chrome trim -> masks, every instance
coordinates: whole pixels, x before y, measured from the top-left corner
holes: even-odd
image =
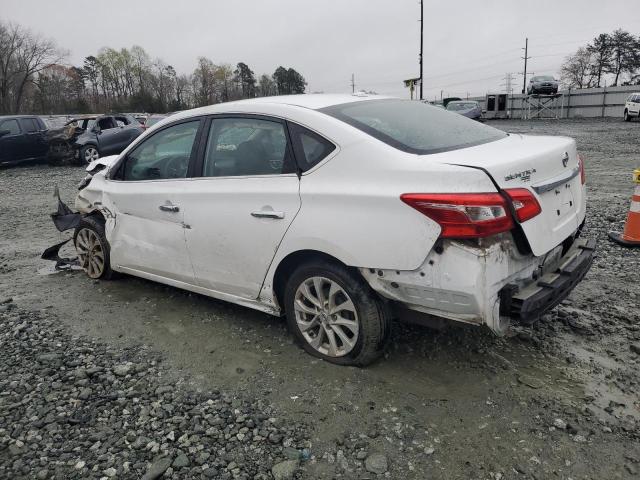
[[[563,174],[559,176],[553,178],[547,183],[539,185],[533,186],[532,187],[536,193],[541,194],[549,191],[554,189],[559,186],[568,182],[577,176],[580,172],[580,166],[578,165],[567,174]]]

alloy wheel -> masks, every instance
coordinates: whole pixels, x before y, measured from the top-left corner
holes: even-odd
[[[84,154],[84,158],[87,164],[99,158],[99,153],[97,149],[93,147],[89,147],[85,149]]]
[[[79,231],[75,242],[80,264],[90,278],[96,279],[101,277],[104,271],[105,265],[105,253],[99,239],[97,233],[90,229],[84,228]]]
[[[294,307],[296,322],[305,340],[313,348],[320,353],[332,357],[341,357],[352,351],[358,341],[359,325],[358,315],[354,304],[348,294],[336,281],[323,277],[310,277],[301,283],[297,288],[294,299]]]

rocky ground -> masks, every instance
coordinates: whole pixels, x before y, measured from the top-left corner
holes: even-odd
[[[39,256],[43,249],[67,237],[56,232],[47,215],[53,208],[52,187],[57,184],[68,201],[83,173],[78,167],[36,167],[0,170],[0,478],[243,478],[570,479],[631,479],[640,477],[640,250],[625,250],[607,241],[607,231],[622,228],[632,190],[630,171],[640,165],[640,124],[611,120],[576,120],[568,121],[496,121],[490,125],[522,133],[571,135],[586,158],[590,200],[586,235],[598,240],[598,255],[590,273],[568,300],[531,327],[518,327],[506,338],[498,339],[477,328],[459,327],[440,332],[397,324],[385,358],[367,369],[336,367],[311,358],[293,344],[281,319],[127,276],[111,282],[91,282],[80,272],[55,272]]]

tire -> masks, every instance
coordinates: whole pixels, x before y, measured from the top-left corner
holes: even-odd
[[[296,340],[307,353],[334,364],[363,367],[371,363],[381,356],[389,336],[391,319],[386,306],[383,302],[364,280],[344,266],[327,261],[318,261],[300,266],[292,273],[285,287],[284,298],[286,315],[289,328]],[[312,300],[324,304],[324,309],[317,308]],[[303,334],[302,325],[310,325]],[[318,287],[323,293],[318,297]],[[329,337],[334,337],[333,347]],[[312,344],[314,340],[318,340],[316,347]],[[331,310],[330,303],[334,304],[335,308]]]
[[[114,276],[110,266],[110,247],[106,239],[104,231],[104,221],[101,217],[93,216],[89,216],[83,218],[75,229],[73,239],[80,263],[89,278],[109,280]]]
[[[631,121],[631,118],[628,112],[629,111],[625,109],[624,111],[624,115],[623,117],[625,122],[627,122]]]
[[[80,148],[79,153],[79,160],[80,164],[85,165],[90,163],[91,161],[96,160],[100,157],[100,153],[98,147],[92,144],[88,144]]]

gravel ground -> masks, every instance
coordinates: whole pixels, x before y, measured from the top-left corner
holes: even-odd
[[[638,165],[640,124],[611,120],[576,120],[568,121],[495,121],[490,124],[517,133],[572,135],[585,156],[590,199],[586,235],[599,241],[598,255],[590,273],[568,300],[531,327],[518,327],[506,338],[498,339],[480,329],[462,326],[439,332],[397,324],[385,359],[366,369],[336,367],[311,358],[292,343],[282,319],[131,277],[108,282],[89,281],[81,272],[54,272],[39,256],[45,248],[67,237],[56,232],[47,215],[55,207],[51,192],[55,184],[69,202],[83,173],[78,167],[33,167],[0,171],[0,422],[0,478],[247,478],[566,479],[631,479],[640,477],[640,250],[625,250],[607,241],[607,231],[622,228],[632,192],[630,173]]]

